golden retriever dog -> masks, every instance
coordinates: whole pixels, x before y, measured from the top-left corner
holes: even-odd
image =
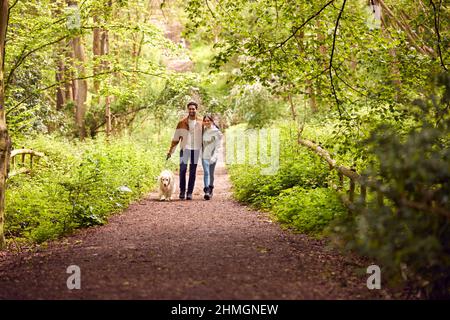
[[[173,173],[169,170],[163,170],[158,178],[159,184],[159,200],[161,201],[165,200],[170,201],[172,200],[172,196],[175,191],[175,184],[174,177]]]

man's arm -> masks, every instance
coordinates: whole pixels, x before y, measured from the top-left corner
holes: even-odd
[[[174,135],[172,139],[171,144],[169,150],[167,154],[167,158],[165,159],[169,159],[178,144],[183,138],[183,130],[186,130],[182,128],[182,121],[180,121],[177,125]]]
[[[175,137],[174,135],[174,139],[172,139],[168,154],[172,154],[174,150],[178,144],[179,142],[182,138],[183,137],[179,137],[177,138],[179,139],[175,140],[174,141]]]

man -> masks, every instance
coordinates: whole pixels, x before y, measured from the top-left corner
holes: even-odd
[[[198,105],[196,102],[190,101],[187,106],[189,114],[179,122],[175,131],[167,157],[169,159],[180,140],[180,184],[179,182],[180,193],[179,198],[182,200],[192,200],[192,195],[194,188],[196,176],[196,171],[200,152],[202,145],[202,120],[196,116]],[[188,161],[189,163],[189,178],[187,190],[187,195],[186,192],[186,175]]]

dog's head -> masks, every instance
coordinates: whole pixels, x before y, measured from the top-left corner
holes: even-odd
[[[171,181],[172,178],[170,173],[166,171],[163,171],[159,177],[160,183],[162,186],[167,187],[170,185]]]

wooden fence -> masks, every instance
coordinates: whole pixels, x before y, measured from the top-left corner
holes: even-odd
[[[20,174],[31,174],[33,167],[33,160],[45,157],[43,153],[35,151],[31,149],[21,148],[23,149],[16,149],[11,151],[10,160],[10,171],[7,178]],[[26,157],[28,154],[29,162],[27,161]],[[26,167],[27,162],[29,163],[29,167]],[[16,167],[20,165],[20,168],[16,168]],[[19,162],[18,158],[19,156]]]
[[[367,196],[367,186],[373,192],[375,192],[377,201],[380,206],[384,205],[384,196],[382,188],[383,184],[379,181],[366,177],[364,177],[357,173],[354,168],[350,168],[337,164],[336,160],[332,159],[328,151],[311,141],[300,138],[298,138],[298,143],[308,148],[325,160],[329,165],[330,170],[336,170],[339,178],[339,186],[335,189],[342,190],[344,187],[344,177],[350,179],[349,184],[349,189],[346,193],[346,196],[342,198],[345,204],[349,206],[355,203],[357,186],[359,190],[359,202],[365,205]],[[450,213],[447,209],[430,204],[426,204],[412,201],[405,197],[400,199],[398,204],[409,208],[442,215],[450,219]]]

